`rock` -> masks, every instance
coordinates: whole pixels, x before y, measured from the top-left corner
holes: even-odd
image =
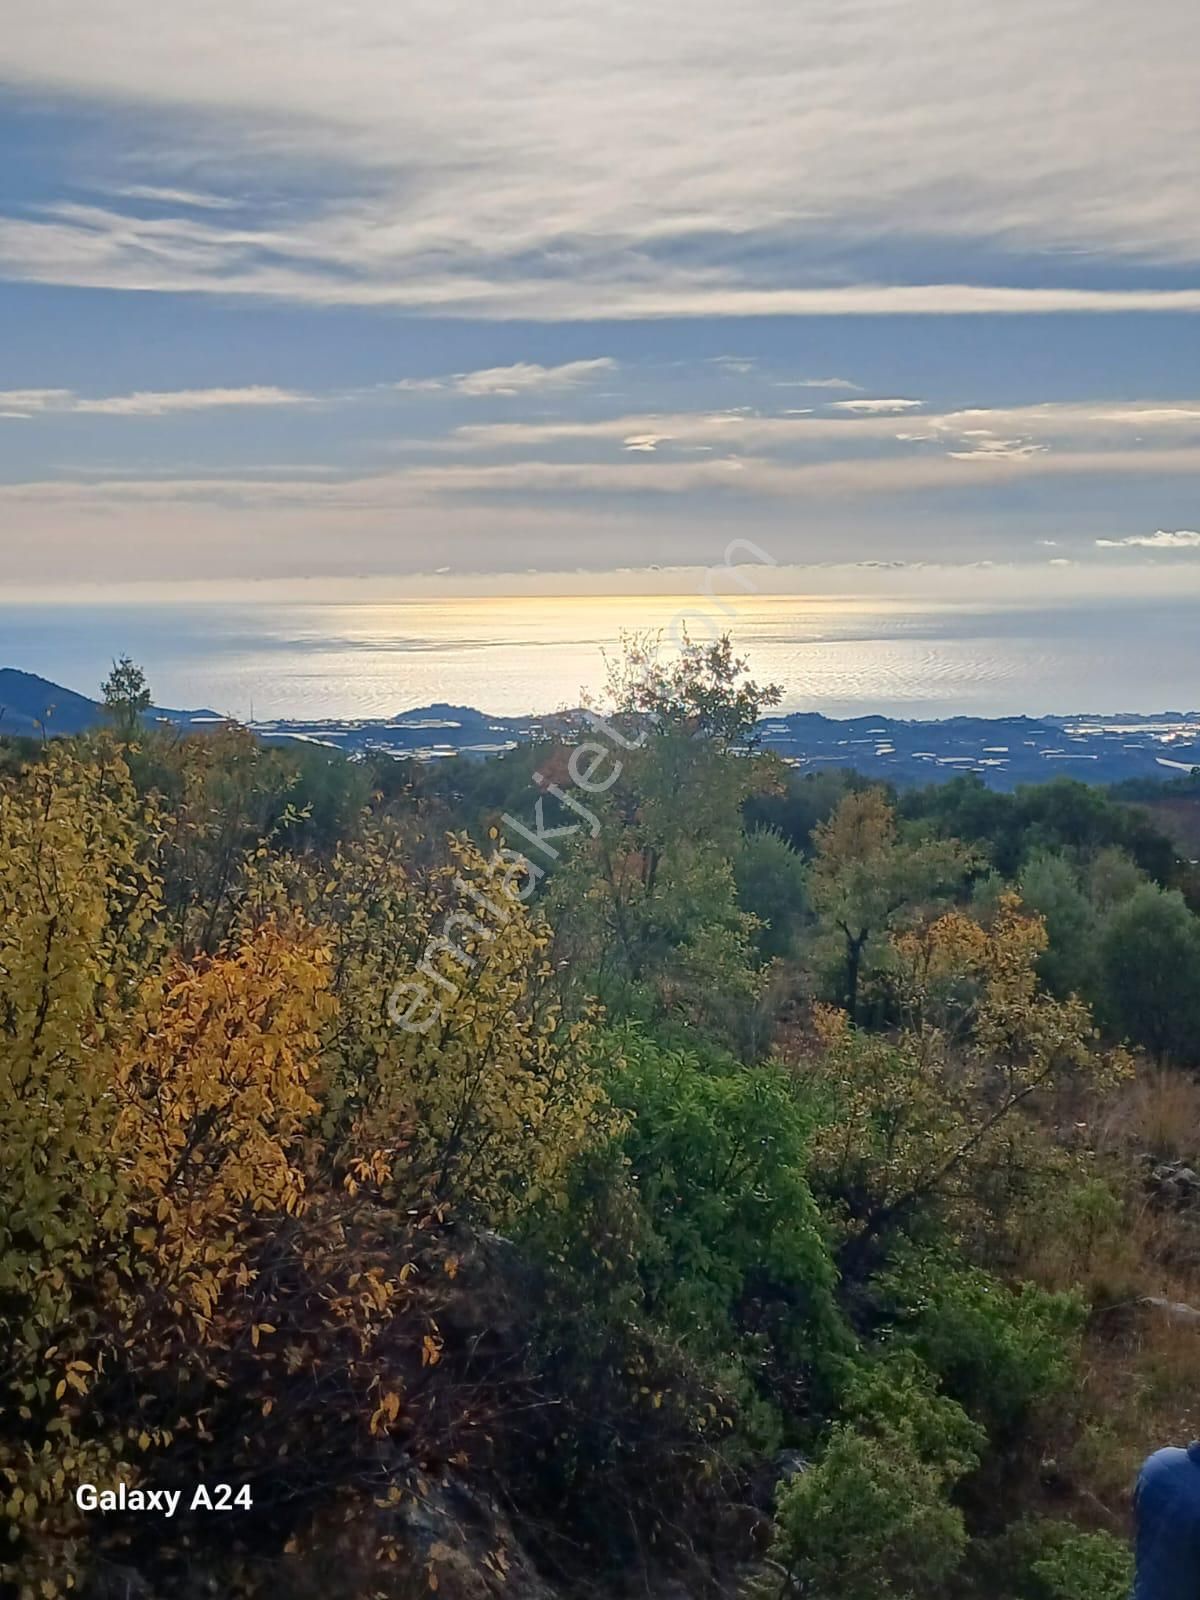
[[[1174,1302],[1158,1296],[1147,1296],[1141,1298],[1138,1303],[1143,1306],[1160,1311],[1172,1320],[1185,1323],[1200,1325],[1200,1309],[1181,1302]]]
[[[773,1460],[773,1466],[777,1483],[785,1483],[809,1470],[810,1461],[800,1452],[795,1450],[785,1450],[778,1453]]]
[[[1148,1177],[1148,1187],[1155,1196],[1164,1202],[1179,1208],[1200,1204],[1200,1177],[1194,1169],[1181,1161],[1154,1163]]]
[[[538,1576],[518,1542],[504,1512],[488,1495],[454,1479],[431,1487],[424,1499],[405,1498],[395,1513],[403,1543],[418,1570],[423,1566],[437,1577],[439,1600],[556,1600],[553,1590]]]

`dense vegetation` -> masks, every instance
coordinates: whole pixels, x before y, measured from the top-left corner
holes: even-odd
[[[1200,930],[1194,872],[1133,805],[1069,781],[999,796],[968,779],[900,798],[841,774],[802,778],[753,746],[752,727],[776,692],[748,681],[725,641],[664,666],[638,645],[614,674],[606,720],[498,760],[420,768],[261,745],[236,727],[187,739],[144,727],[145,686],[127,662],[106,686],[113,726],[102,735],[0,748],[0,1579],[23,1594],[399,1597],[694,1595],[871,1600],[940,1594],[1001,1600],[1117,1600],[1126,1593],[1125,1497],[1147,1448],[1194,1432],[1200,1346],[1178,1304],[1199,1298],[1197,1199]],[[187,1491],[174,1518],[80,1512],[73,1490],[122,1482]],[[223,1517],[187,1508],[195,1483],[249,1485],[253,1506]]]

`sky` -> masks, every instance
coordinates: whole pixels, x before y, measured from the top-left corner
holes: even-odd
[[[577,0],[406,0],[218,0],[190,9],[139,0],[41,0],[0,37],[0,580],[5,594],[189,592],[244,586],[579,592],[679,588],[677,569],[704,570],[741,537],[764,553],[774,587],[1169,595],[1200,592],[1200,97],[1194,90],[1200,14],[1193,0],[1027,0],[952,6],[938,0],[679,0],[585,6]]]

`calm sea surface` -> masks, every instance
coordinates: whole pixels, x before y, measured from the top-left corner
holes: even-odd
[[[210,708],[240,717],[380,717],[439,700],[470,705],[495,714],[519,714],[576,704],[582,688],[598,689],[604,681],[604,652],[616,649],[621,631],[665,628],[687,606],[694,638],[711,632],[695,599],[614,597],[593,599],[427,599],[385,603],[49,604],[0,604],[0,661],[93,695],[113,656],[127,652],[145,667],[158,704]],[[805,597],[739,597],[727,625],[756,676],[784,686],[784,710],[815,709],[838,715],[874,712],[916,717],[974,714],[1188,710],[1200,705],[1200,643],[1195,602],[1080,603],[1051,609]]]

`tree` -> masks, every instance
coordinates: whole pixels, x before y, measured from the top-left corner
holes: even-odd
[[[1096,935],[1098,920],[1096,908],[1080,884],[1079,872],[1061,852],[1041,851],[1030,857],[1019,882],[1023,901],[1044,919],[1048,943],[1039,962],[1039,972],[1051,991],[1063,997],[1075,993],[1091,1000],[1095,992]]]
[[[743,842],[742,807],[750,792],[780,781],[775,758],[746,754],[762,704],[779,692],[743,681],[744,665],[733,654],[727,639],[707,648],[687,644],[678,660],[665,666],[646,642],[627,638],[625,655],[609,671],[613,722],[621,731],[619,753],[605,752],[605,775],[597,782],[575,779],[584,796],[543,801],[545,819],[576,829],[569,852],[551,878],[547,904],[559,914],[556,954],[617,1015],[673,1016],[689,1026],[705,1026],[728,1042],[748,1043],[763,972],[753,939],[760,921],[740,904],[734,868]],[[543,763],[541,780],[548,796],[565,794],[571,776],[558,776],[553,760]],[[581,756],[600,747],[581,743],[564,766],[573,776]]]
[[[922,1215],[958,1225],[991,1220],[991,1208],[1013,1209],[1022,1187],[1038,1177],[1047,1160],[1041,1144],[1020,1150],[1026,1112],[1085,1075],[1097,1082],[1104,1066],[1091,1055],[1092,1025],[1087,1008],[1075,998],[1060,1001],[1040,988],[1036,964],[1046,945],[1041,919],[1024,915],[1014,894],[1003,896],[994,926],[987,928],[955,909],[923,929],[893,935],[894,984],[905,1025],[893,1039],[850,1028],[844,1012],[817,1010],[824,1048],[811,1065],[807,1081],[826,1106],[814,1145],[819,1167],[813,1179],[840,1212],[846,1239],[840,1256],[846,1273],[859,1273],[893,1234],[913,1229]]]
[[[1112,910],[1099,944],[1102,979],[1101,1015],[1120,1036],[1149,1049],[1155,1056],[1193,1063],[1200,1058],[1200,922],[1189,910],[1180,893],[1146,884]]]
[[[122,741],[129,742],[136,736],[144,715],[152,705],[152,696],[143,671],[126,655],[112,663],[112,669],[102,685],[103,702],[106,713]]]
[[[658,732],[684,732],[692,736],[713,739],[725,747],[756,742],[756,726],[764,709],[778,704],[783,692],[777,684],[761,685],[744,677],[747,663],[735,655],[728,633],[706,647],[684,636],[677,658],[665,663],[660,657],[661,637],[623,634],[621,655],[608,663],[607,688],[617,716]]]
[[[857,1018],[863,957],[871,938],[890,932],[900,911],[917,908],[933,894],[953,888],[963,877],[971,859],[957,841],[928,841],[911,844],[898,839],[894,812],[880,788],[846,795],[830,819],[813,830],[816,853],[810,880],[812,901],[822,921],[841,938],[843,953],[842,1002],[852,1022]]]
[[[756,828],[743,836],[733,862],[739,905],[760,921],[754,942],[764,958],[785,957],[793,954],[800,926],[810,917],[805,864],[780,833],[770,828]]]

